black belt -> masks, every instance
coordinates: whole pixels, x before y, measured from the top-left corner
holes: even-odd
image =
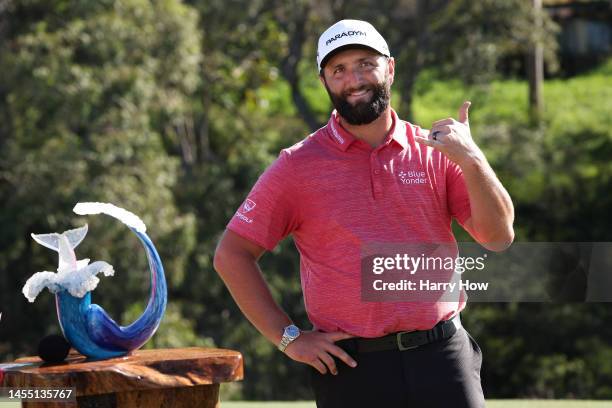
[[[430,330],[403,332],[395,333],[377,338],[355,338],[358,352],[369,352],[395,350],[403,351],[416,348],[423,345],[449,338],[454,335],[461,326],[459,314],[449,320],[440,322]]]

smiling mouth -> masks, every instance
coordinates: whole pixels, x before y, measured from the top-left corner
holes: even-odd
[[[360,90],[348,93],[347,96],[352,96],[357,97],[362,96],[366,94],[371,91],[368,89],[362,89]]]
[[[362,90],[347,93],[345,97],[347,102],[353,105],[363,103],[367,103],[371,99],[372,91],[371,89],[360,89]]]

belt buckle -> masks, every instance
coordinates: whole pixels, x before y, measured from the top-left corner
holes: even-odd
[[[398,348],[400,351],[404,351],[417,348],[418,347],[420,347],[418,345],[412,346],[405,346],[402,344],[401,337],[404,334],[409,333],[411,332],[400,332],[396,334],[396,339]]]

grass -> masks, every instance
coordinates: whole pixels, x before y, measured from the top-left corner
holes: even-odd
[[[612,407],[612,401],[578,401],[556,400],[491,400],[487,402],[487,408],[580,408],[597,408]],[[222,407],[227,408],[265,408],[269,407],[274,408],[316,408],[315,402],[305,401],[296,401],[294,402],[228,402],[222,403]]]
[[[491,400],[487,401],[487,408],[608,408],[612,407],[612,401],[569,400]],[[224,402],[220,405],[224,408],[316,408],[314,402],[308,401],[270,402],[261,401],[255,402],[232,401],[230,402]],[[3,402],[4,400],[0,399],[0,408],[19,408],[21,404],[14,402]]]
[[[487,408],[606,408],[612,407],[612,401],[578,401],[556,400],[491,400],[487,402]],[[226,402],[221,404],[223,408],[315,408],[314,402],[304,401],[294,402]]]
[[[418,77],[414,93],[413,122],[425,128],[429,128],[432,122],[450,116],[456,118],[458,108],[466,98],[472,101],[470,116],[475,136],[487,131],[483,128],[491,124],[505,124],[514,125],[528,123],[528,81],[513,79],[497,79],[485,84],[467,86],[458,80],[436,80],[429,71],[423,71]],[[544,104],[543,121],[551,134],[592,129],[607,133],[612,125],[612,89],[609,85],[612,74],[612,58],[593,71],[567,79],[558,78],[545,80],[543,84],[543,94]],[[265,100],[265,107],[258,106],[271,114],[295,115],[296,111],[292,102],[289,86],[283,81],[276,81],[257,90],[257,98]],[[326,93],[309,66],[301,67],[303,74],[303,90],[312,109],[326,122],[331,106]],[[393,92],[392,106],[398,108],[398,94],[401,89],[394,87]]]
[[[528,86],[525,81],[513,80],[496,80],[485,86],[476,86],[468,87],[457,81],[437,81],[428,86],[426,92],[415,95],[414,114],[416,123],[428,128],[432,122],[449,116],[456,117],[458,109],[464,99],[471,99],[470,120],[478,126],[489,123],[528,123]],[[608,86],[611,76],[609,72],[604,70],[568,79],[554,79],[545,81],[543,85],[544,107],[543,119],[552,133],[596,127],[605,131],[612,122],[612,117],[608,114],[612,108],[612,88]]]

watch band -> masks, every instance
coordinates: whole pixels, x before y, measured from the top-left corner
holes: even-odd
[[[278,349],[283,352],[284,352],[288,345],[292,343],[296,339],[298,338],[301,333],[298,327],[292,324],[284,328],[283,335],[278,346]]]
[[[278,349],[283,352],[284,352],[287,347],[293,340],[283,336],[278,346]]]

